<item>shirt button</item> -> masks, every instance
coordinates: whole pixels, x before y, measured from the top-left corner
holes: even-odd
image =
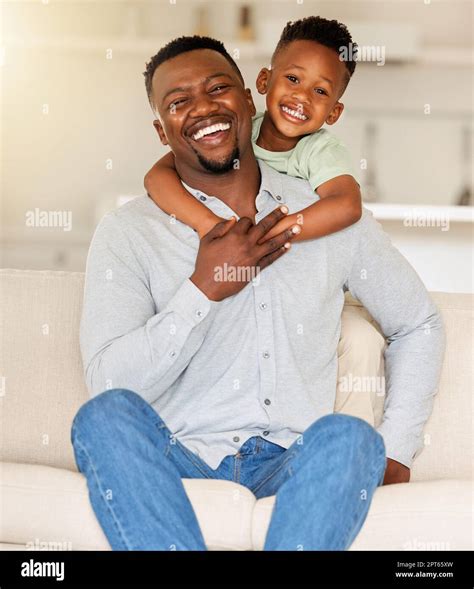
[[[268,398],[264,400],[264,402],[266,405],[270,405],[271,403],[271,402]]]
[[[202,201],[206,201],[206,197],[202,195],[200,197],[201,202]]]
[[[197,310],[196,312],[196,316],[201,317],[203,314],[204,313],[200,310]]]
[[[270,357],[270,353],[268,351],[264,351],[266,352],[262,352],[264,353],[262,354],[265,359],[271,358]]]
[[[234,442],[239,442],[240,440],[241,439],[237,436],[234,436],[233,439]]]
[[[282,198],[280,195],[276,195],[276,199],[280,201]]]
[[[172,358],[176,356],[176,351],[171,351],[169,354],[170,358],[171,356]]]
[[[269,306],[265,303],[263,302],[259,304],[260,308],[260,309],[264,310],[268,308],[266,307]]]
[[[270,432],[266,430],[267,431],[263,431],[263,435],[266,436],[268,436]]]

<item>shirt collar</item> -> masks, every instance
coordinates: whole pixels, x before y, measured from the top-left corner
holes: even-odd
[[[277,204],[283,204],[285,200],[284,198],[283,191],[282,178],[283,174],[275,170],[263,161],[257,158],[257,162],[259,166],[261,174],[261,180],[259,192],[256,198],[261,194],[265,192],[273,198]],[[211,196],[195,188],[191,187],[181,180],[184,187],[198,200],[221,200],[217,198],[219,197]]]

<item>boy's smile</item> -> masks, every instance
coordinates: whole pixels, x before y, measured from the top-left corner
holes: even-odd
[[[321,128],[324,123],[334,124],[342,113],[344,105],[338,101],[345,88],[347,77],[347,70],[344,62],[340,60],[337,52],[314,41],[299,40],[291,42],[275,54],[271,70],[263,68],[257,79],[257,89],[262,94],[266,94],[267,112],[263,121],[260,136],[257,142],[261,147],[275,151],[291,150],[301,137],[315,132]]]

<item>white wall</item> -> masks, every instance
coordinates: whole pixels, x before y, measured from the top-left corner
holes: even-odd
[[[8,3],[3,6],[4,64],[0,69],[2,80],[2,219],[4,255],[2,264],[23,267],[60,267],[83,270],[88,242],[98,214],[120,195],[141,195],[144,172],[165,152],[153,128],[142,76],[146,61],[167,39],[194,32],[197,3],[181,0],[174,5],[165,0],[158,2],[38,2]],[[346,109],[343,119],[331,129],[348,143],[356,163],[368,156],[363,133],[367,120],[379,125],[374,154],[367,164],[376,170],[378,202],[451,204],[462,186],[461,128],[472,116],[472,71],[464,59],[472,41],[471,2],[347,2],[277,1],[255,3],[256,28],[277,15],[281,28],[290,19],[317,13],[344,21],[396,21],[418,25],[421,45],[420,60],[392,65],[359,64],[344,98]],[[453,224],[449,232],[400,231],[393,222],[384,225],[430,286],[442,290],[470,290],[466,281],[471,224]],[[237,2],[210,2],[209,34],[227,40],[229,50],[246,45],[235,41]],[[34,209],[72,212],[73,229],[69,234],[57,229],[25,228],[25,213]],[[253,55],[247,48],[239,62],[248,85],[252,89],[259,68],[266,63],[268,51],[257,50]],[[433,48],[458,51],[463,58],[457,63],[426,60]],[[254,91],[257,107],[264,108],[263,99]],[[424,104],[431,104],[431,115],[423,115]],[[106,48],[113,49],[112,59],[106,59]],[[443,265],[431,262],[432,258],[443,261]]]

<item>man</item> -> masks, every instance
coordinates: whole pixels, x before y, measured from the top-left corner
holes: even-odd
[[[240,220],[219,223],[200,241],[191,228],[173,220],[144,196],[105,216],[96,231],[88,259],[81,340],[87,383],[93,398],[81,407],[73,423],[72,438],[78,468],[87,476],[91,504],[113,550],[206,550],[204,540],[181,478],[210,478],[234,480],[248,487],[258,498],[276,494],[276,501],[265,543],[265,550],[344,550],[350,546],[364,522],[375,489],[381,484],[408,482],[411,464],[422,446],[422,429],[431,411],[443,354],[443,330],[440,318],[421,281],[366,210],[357,224],[322,239],[290,244],[291,230],[260,246],[258,242],[285,214],[280,205],[295,213],[315,200],[309,183],[277,173],[254,157],[251,144],[251,117],[256,110],[235,63],[219,42],[205,38],[182,38],[168,44],[150,62],[147,81],[150,99],[161,120],[155,122],[162,141],[173,149],[178,173],[188,190],[220,216]],[[384,417],[377,431],[360,418],[333,413],[337,371],[337,347],[345,288],[361,301],[380,325],[389,343],[385,357],[387,389]],[[229,131],[202,145],[192,139],[193,130],[220,120],[230,123]],[[251,270],[236,280],[217,280],[216,268]],[[183,108],[168,109],[169,98],[185,95]],[[220,79],[229,88],[224,92],[210,91]]]

